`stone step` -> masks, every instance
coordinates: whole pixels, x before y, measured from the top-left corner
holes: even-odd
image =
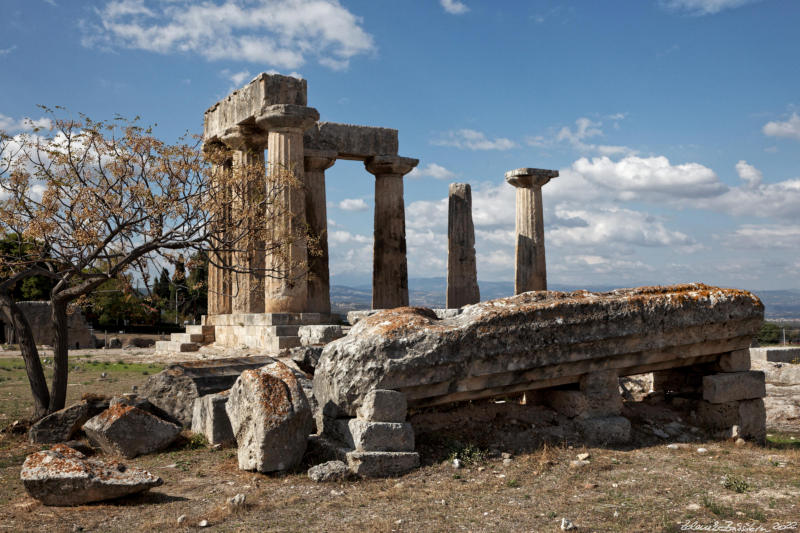
[[[269,339],[269,349],[273,351],[280,351],[296,347],[301,345],[300,336],[279,336]]]
[[[156,346],[155,348],[156,352],[183,353],[181,352],[194,352],[199,350],[199,346],[198,343],[171,341],[156,341]]]
[[[195,333],[172,333],[170,339],[172,342],[189,343],[204,343],[205,339],[204,335]]]
[[[207,338],[214,339],[215,328],[214,326],[202,325],[186,325],[186,333],[196,334],[200,334]]]

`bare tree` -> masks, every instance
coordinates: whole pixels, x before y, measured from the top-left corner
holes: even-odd
[[[298,183],[289,172],[265,185],[263,168],[221,172],[228,165],[224,151],[213,148],[201,151],[198,140],[186,137],[171,145],[158,140],[149,129],[123,119],[98,123],[81,114],[79,121],[59,119],[51,109],[45,109],[54,124],[49,131],[11,136],[0,133],[0,231],[17,237],[22,244],[16,253],[0,254],[0,312],[16,330],[34,398],[36,418],[65,407],[68,369],[68,314],[70,305],[108,280],[117,278],[130,271],[146,272],[158,255],[185,248],[206,249],[222,269],[243,270],[229,259],[252,248],[254,242],[267,253],[281,255],[287,243],[306,238],[303,231],[295,235],[279,234],[279,239],[267,229],[270,218],[284,216],[276,199]],[[34,275],[49,276],[55,283],[50,295],[54,332],[54,372],[49,394],[30,326],[9,294],[17,282]],[[260,177],[260,184],[249,202],[239,202],[237,216],[248,224],[231,224],[231,199]],[[277,275],[264,267],[263,276]]]

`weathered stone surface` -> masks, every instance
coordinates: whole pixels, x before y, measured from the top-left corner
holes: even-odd
[[[396,155],[398,151],[398,132],[394,129],[324,122],[319,122],[305,131],[303,141],[305,150],[318,150],[335,151],[340,159],[347,159],[364,160],[369,157],[379,155]]]
[[[105,347],[109,349],[117,349],[122,348],[122,342],[120,338],[118,337],[112,337],[108,339],[108,343]]]
[[[477,278],[474,228],[472,216],[472,205],[471,188],[469,184],[461,183],[451,183],[449,187],[448,230],[448,260],[446,308],[459,308],[465,305],[476,303],[480,301],[480,295]]]
[[[322,482],[341,481],[347,479],[351,473],[346,463],[342,461],[335,460],[316,465],[310,468],[307,473],[308,477],[315,482]]]
[[[760,441],[764,439],[766,434],[766,413],[763,399],[751,399],[739,401],[733,401],[722,403],[712,403],[705,401],[698,401],[696,411],[699,421],[706,427],[713,430],[729,430],[734,426],[738,426],[739,436]]]
[[[755,399],[753,400],[739,401],[740,432],[743,437],[753,439],[760,442],[766,438],[766,411],[763,399]]]
[[[375,314],[382,311],[382,309],[374,309],[370,310],[365,310],[349,311],[346,316],[349,324],[353,326],[359,321],[364,318],[366,318]]]
[[[587,416],[592,417],[605,417],[619,415],[622,409],[622,400],[619,390],[619,378],[616,370],[603,370],[605,371],[594,372],[583,375],[580,379],[580,387],[587,400]]]
[[[29,439],[31,443],[38,443],[42,444],[63,442],[70,440],[86,421],[107,409],[110,401],[103,399],[96,400],[86,400],[55,412],[43,418],[34,424],[29,431]]]
[[[357,475],[364,477],[388,477],[401,475],[419,466],[419,455],[415,452],[378,452],[354,451],[347,453],[347,460],[350,470]]]
[[[703,399],[711,403],[723,403],[732,401],[759,398],[763,398],[766,394],[764,373],[760,371],[749,371],[745,372],[720,373],[703,377]]]
[[[620,416],[611,416],[607,417],[585,418],[577,420],[578,427],[587,443],[600,445],[625,443],[631,441],[631,426],[630,422],[627,418]]]
[[[410,423],[372,422],[356,419],[336,419],[336,438],[347,446],[358,451],[383,451],[387,452],[402,451],[414,451],[414,433]]]
[[[578,390],[567,390],[555,389],[546,391],[544,393],[547,404],[560,414],[572,418],[585,415],[588,409],[588,402],[585,394]]]
[[[16,303],[29,321],[36,345],[53,345],[55,332],[51,317],[51,305],[49,301],[22,301]],[[68,344],[70,348],[95,348],[94,339],[90,333],[89,326],[79,308],[71,307],[67,318],[68,324]],[[5,324],[5,343],[17,343],[14,330],[10,325]]]
[[[141,394],[152,403],[173,417],[186,427],[190,427],[195,401],[198,397],[230,389],[243,370],[258,368],[274,361],[272,357],[262,356],[232,358],[174,363],[161,372],[150,377],[142,387]]]
[[[619,375],[639,374],[655,370],[716,361],[721,354],[746,347],[763,320],[763,305],[749,292],[692,284],[667,287],[647,287],[599,293],[580,291],[571,293],[533,292],[467,306],[454,318],[439,319],[433,311],[419,308],[388,309],[359,321],[346,336],[327,345],[314,373],[314,394],[328,417],[354,416],[369,390],[390,389],[405,393],[410,407],[440,404],[576,383],[584,373],[616,369]]]
[[[164,449],[176,439],[181,430],[180,426],[161,419],[145,411],[135,407],[117,404],[87,421],[83,426],[83,430],[91,441],[102,448],[105,453],[130,458]]]
[[[294,373],[283,363],[276,361],[257,370],[245,370],[231,389],[226,408],[238,447],[238,461],[240,469],[264,472],[290,469],[298,464],[304,454],[313,423],[311,410],[301,386]]]
[[[147,412],[163,420],[165,420],[174,424],[181,425],[179,421],[170,414],[153,404],[147,399],[135,393],[128,393],[112,398],[108,407],[123,406],[132,406]]]
[[[341,326],[337,325],[307,325],[305,326],[300,326],[298,333],[302,345],[311,345],[326,344],[344,336]]]
[[[751,357],[749,349],[743,349],[734,351],[721,355],[715,367],[721,372],[741,372],[750,370],[751,364]]]
[[[94,459],[88,459],[82,453],[62,445],[56,445],[52,449],[34,453],[28,456],[22,466],[20,477],[28,494],[47,505],[56,506],[71,506],[116,498],[148,490],[163,484],[162,479],[144,470],[127,466],[117,462],[106,462]]]
[[[766,410],[766,417],[767,425],[770,429],[789,432],[800,432],[800,365],[771,362],[765,360],[753,359],[752,364],[754,368],[765,372],[767,396],[763,399]]]
[[[396,391],[379,389],[370,391],[365,396],[362,403],[357,410],[358,417],[363,420],[379,422],[405,422],[407,411],[407,402],[404,394]]]
[[[219,444],[224,444],[235,441],[229,418],[225,409],[228,399],[228,391],[214,394],[206,395],[196,399],[194,405],[191,430],[195,433],[203,434],[211,445]]]
[[[330,283],[327,216],[326,188],[325,183],[325,170],[332,166],[336,160],[337,152],[329,150],[310,150],[304,146],[304,184],[306,189],[305,202],[306,221],[309,229],[309,234],[317,241],[317,252],[309,256],[309,271],[306,307],[308,311],[324,314],[330,314]]]
[[[297,365],[300,369],[312,376],[321,355],[323,348],[322,346],[302,346],[290,349],[290,357]]]
[[[785,362],[800,361],[800,348],[794,347],[787,347],[780,346],[776,347],[768,347],[750,348],[750,355],[752,359],[757,360],[776,362]]]

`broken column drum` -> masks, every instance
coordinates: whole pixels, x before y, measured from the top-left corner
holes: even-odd
[[[474,227],[472,217],[472,209],[471,188],[469,184],[459,183],[452,183],[449,187],[448,238],[448,260],[446,308],[459,308],[465,305],[476,303],[480,301],[480,294],[477,279]]]
[[[537,290],[547,290],[542,200],[541,188],[553,178],[558,177],[558,171],[532,168],[519,168],[505,173],[506,181],[516,188],[516,232],[515,255],[515,294]]]

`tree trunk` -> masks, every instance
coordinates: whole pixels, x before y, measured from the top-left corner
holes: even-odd
[[[50,407],[50,413],[65,408],[67,386],[69,361],[68,360],[68,333],[67,310],[67,302],[59,298],[55,297],[51,298],[52,312],[51,316],[55,332],[53,345],[54,355],[54,370],[51,388]]]
[[[34,401],[34,421],[38,420],[49,413],[50,394],[47,387],[46,380],[39,356],[31,326],[24,314],[6,291],[0,291],[0,309],[6,322],[12,327],[20,347],[21,354],[24,360],[27,374]]]

